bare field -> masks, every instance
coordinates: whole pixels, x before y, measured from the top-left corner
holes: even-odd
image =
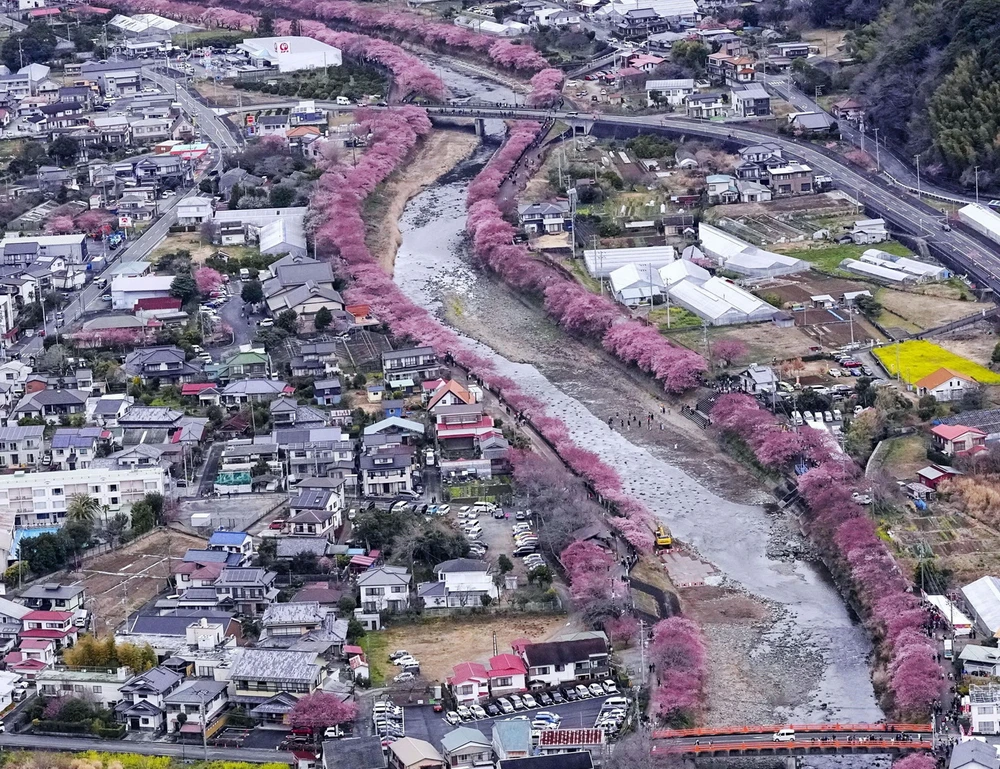
[[[990,366],[991,357],[998,340],[995,334],[990,331],[974,327],[944,336],[934,337],[933,341],[948,351],[969,359],[988,367]]]
[[[180,558],[189,548],[205,548],[205,539],[167,529],[157,531],[144,539],[119,550],[88,561],[84,568],[69,574],[71,580],[85,587],[87,596],[94,598],[95,630],[99,636],[111,631],[125,619],[128,613],[137,609],[149,601],[166,587],[171,568],[171,559]]]
[[[782,359],[794,358],[809,354],[810,348],[816,344],[800,327],[786,328],[779,328],[770,323],[736,326],[714,327],[708,330],[709,340],[722,336],[740,340],[749,348],[748,358],[752,360],[767,361],[776,356]],[[668,337],[700,353],[704,352],[703,330],[700,328],[668,333]]]
[[[879,300],[887,310],[922,329],[931,328],[968,316],[993,306],[988,304],[944,298],[940,296],[927,295],[883,289],[877,295]]]
[[[423,622],[392,627],[385,631],[385,648],[390,651],[404,648],[419,660],[422,677],[432,681],[443,681],[453,674],[452,667],[462,661],[487,662],[494,654],[493,640],[495,634],[498,653],[509,653],[512,641],[521,638],[530,638],[534,643],[549,640],[557,634],[578,630],[573,621],[562,615],[525,614],[475,617],[446,617]]]

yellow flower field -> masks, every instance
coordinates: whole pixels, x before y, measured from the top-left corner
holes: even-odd
[[[950,352],[935,344],[924,340],[908,340],[898,345],[899,373],[902,379],[911,384],[941,368],[947,368],[968,376],[982,384],[1000,384],[1000,374],[974,362]],[[892,376],[897,373],[897,345],[892,344],[872,350]]]

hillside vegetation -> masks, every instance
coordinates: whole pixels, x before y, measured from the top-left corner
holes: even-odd
[[[946,176],[972,186],[975,166],[980,166],[980,185],[984,187],[1000,181],[1000,49],[996,44],[1000,36],[1000,0],[896,0],[886,3],[874,21],[848,34],[849,50],[862,64],[851,91],[864,97],[869,106],[869,120],[890,140],[921,156],[922,166],[931,174]],[[821,8],[833,7],[843,12],[828,19],[832,23],[864,20],[850,17],[862,3],[852,3],[840,9],[839,4],[814,0]],[[872,4],[864,2],[862,16],[871,12]]]

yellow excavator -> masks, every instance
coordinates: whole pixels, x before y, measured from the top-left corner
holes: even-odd
[[[672,546],[673,542],[672,536],[668,528],[661,524],[657,526],[655,533],[655,543],[657,547],[661,547],[668,548]]]

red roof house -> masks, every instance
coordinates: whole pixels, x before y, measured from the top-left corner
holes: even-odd
[[[154,311],[158,310],[163,311],[180,311],[182,304],[180,299],[173,297],[148,297],[137,300],[133,309],[134,314],[140,311]]]
[[[447,682],[451,688],[454,695],[459,704],[470,704],[477,703],[482,699],[489,696],[488,682],[489,678],[488,673],[484,665],[474,662],[463,662],[453,667],[454,674],[448,678]]]
[[[977,447],[985,447],[986,433],[977,428],[960,425],[949,425],[939,424],[931,429],[933,447],[940,452],[950,456],[959,456],[964,455]]]
[[[39,639],[44,640],[49,639],[54,640],[58,649],[76,642],[78,632],[73,622],[74,616],[73,612],[47,611],[36,610],[25,615],[22,620],[22,629],[18,635],[21,640]]]

